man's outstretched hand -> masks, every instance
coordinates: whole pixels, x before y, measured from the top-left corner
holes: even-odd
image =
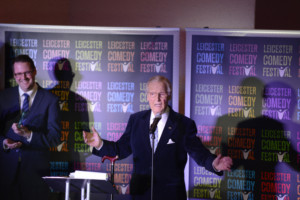
[[[21,147],[22,145],[22,143],[21,142],[17,142],[11,139],[8,138],[4,140],[3,143],[6,148],[11,149],[16,149]]]
[[[227,156],[225,157],[221,157],[223,156],[219,154],[214,160],[212,164],[215,169],[219,171],[230,171],[231,169],[231,165],[232,167],[233,162],[231,158]]]
[[[83,131],[83,137],[84,141],[87,145],[97,148],[95,149],[99,149],[102,145],[103,141],[94,127],[92,127],[92,132],[89,132]]]

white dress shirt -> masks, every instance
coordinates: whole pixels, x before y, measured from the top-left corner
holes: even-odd
[[[30,109],[36,95],[38,88],[37,84],[35,82],[33,89],[29,91],[25,92],[19,87],[18,89],[19,89],[20,106],[21,109],[19,110],[22,110],[22,108],[25,97],[23,94],[26,93],[29,95],[29,109]],[[28,143],[29,142],[30,142],[32,138],[33,132],[32,134],[32,130],[29,138],[27,138]]]
[[[157,125],[158,135],[158,143],[160,139],[165,126],[169,115],[169,107],[167,107],[165,111],[161,116],[161,118]],[[150,127],[153,122],[155,117],[155,114],[152,112],[151,111],[150,122]]]
[[[27,93],[29,96],[29,108],[30,108],[33,102],[38,89],[37,84],[35,84],[32,90],[25,92],[19,87],[19,91],[20,105],[21,111],[22,109],[23,102],[25,98],[23,95],[25,93]]]

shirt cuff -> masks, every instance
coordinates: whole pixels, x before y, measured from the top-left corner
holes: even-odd
[[[219,172],[223,171],[221,170],[217,170],[212,164],[212,166],[214,170],[214,171]]]
[[[4,150],[8,150],[9,149],[7,145],[4,144],[4,141],[3,143],[3,148]]]
[[[94,147],[96,148],[95,149],[99,151],[103,146],[103,142],[104,144],[103,140],[102,143],[99,148]]]
[[[27,142],[29,142],[30,143],[32,139],[33,134],[32,130],[29,137],[26,137]]]

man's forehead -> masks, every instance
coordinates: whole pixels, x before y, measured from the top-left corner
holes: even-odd
[[[31,68],[30,63],[26,62],[15,62],[13,66],[16,67],[14,66],[19,66],[26,67],[24,66]]]
[[[150,82],[148,86],[149,90],[161,89],[166,90],[166,86],[164,82],[156,81],[154,82]]]
[[[27,71],[29,68],[29,70],[33,70],[33,69],[30,64],[31,63],[25,62],[15,62],[13,66],[13,70],[16,71]]]

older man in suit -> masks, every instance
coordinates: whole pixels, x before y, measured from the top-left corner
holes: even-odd
[[[37,73],[36,69],[32,60],[28,55],[18,55],[13,62],[13,73],[18,86],[1,91],[0,96],[0,118],[1,122],[0,127],[0,199],[11,200],[9,199],[26,200],[35,200],[47,199],[49,194],[49,189],[41,177],[50,174],[50,155],[49,148],[57,145],[60,141],[60,126],[58,98],[48,91],[40,87],[35,81],[35,77]]]
[[[153,197],[154,200],[164,200],[168,199],[177,200],[182,200],[186,199],[186,193],[184,179],[184,170],[187,160],[187,153],[200,165],[203,166],[208,170],[217,174],[221,175],[223,170],[230,170],[232,163],[232,158],[212,155],[204,146],[201,141],[196,135],[197,129],[194,121],[172,110],[168,103],[171,98],[171,85],[168,79],[162,76],[155,76],[150,79],[147,84],[147,97],[151,110],[143,111],[131,115],[124,133],[117,142],[113,142],[101,139],[98,133],[93,128],[93,133],[83,132],[84,142],[93,147],[93,154],[100,156],[117,156],[121,159],[125,158],[133,153],[134,168],[130,185],[130,194],[136,199],[150,199],[151,195],[151,181],[152,155],[151,141],[149,135],[149,128],[156,116],[162,116],[157,125],[157,137],[158,141],[154,156]]]

